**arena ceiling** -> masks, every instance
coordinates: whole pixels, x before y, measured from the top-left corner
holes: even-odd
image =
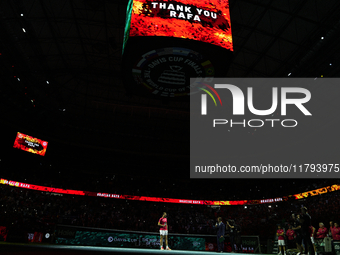
[[[121,57],[127,0],[77,0],[73,1],[59,0],[17,0],[13,1],[1,1],[0,6],[1,99],[3,124],[60,145],[49,149],[55,152],[78,145],[80,157],[87,150],[118,159],[124,164],[137,165],[140,160],[146,159],[156,167],[160,160],[176,159],[187,163],[189,152],[189,113],[188,102],[176,102],[145,98],[127,93],[122,82]],[[230,0],[231,21],[234,44],[234,59],[228,72],[228,77],[321,77],[338,77],[340,71],[339,54],[340,36],[339,1],[303,0],[278,1],[270,0]],[[126,154],[134,155],[133,160],[128,157],[119,157]]]

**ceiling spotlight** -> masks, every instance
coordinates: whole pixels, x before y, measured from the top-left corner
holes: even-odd
[[[22,13],[19,15],[22,17],[25,15]]]
[[[332,63],[328,64],[331,66],[332,66]]]
[[[46,81],[47,84],[49,84],[49,81]]]
[[[322,36],[321,39],[322,40],[325,38]]]
[[[22,28],[22,30],[25,34],[26,32],[25,28]]]
[[[292,73],[289,73],[288,76],[291,76]]]
[[[20,81],[20,78],[17,78],[18,81]]]

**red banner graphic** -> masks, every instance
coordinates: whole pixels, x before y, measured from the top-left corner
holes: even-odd
[[[16,187],[47,192],[72,195],[91,196],[111,198],[120,199],[142,201],[156,202],[177,203],[181,204],[214,205],[247,205],[258,204],[273,203],[290,200],[297,200],[308,197],[319,195],[336,191],[340,191],[340,185],[335,184],[331,186],[329,186],[306,192],[293,195],[285,196],[280,198],[253,200],[222,201],[200,200],[180,199],[170,198],[150,197],[142,196],[126,195],[106,193],[102,193],[86,191],[73,190],[56,188],[36,185],[23,183],[14,181],[10,181],[5,179],[0,179],[0,184],[2,184]]]
[[[43,156],[45,155],[48,144],[48,142],[42,140],[37,138],[32,137],[28,135],[18,132],[15,140],[14,143],[13,147],[25,151]]]

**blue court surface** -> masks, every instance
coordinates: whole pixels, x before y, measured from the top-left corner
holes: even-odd
[[[193,255],[195,254],[206,255],[211,255],[217,252],[205,251],[198,251],[176,250],[166,250],[150,249],[128,248],[105,247],[85,246],[56,245],[46,244],[21,244],[0,242],[0,254],[38,254],[36,255],[45,254],[84,254],[101,254],[105,253],[118,254],[177,254]],[[236,253],[239,254],[245,254],[247,253]],[[229,254],[231,253],[223,252]]]

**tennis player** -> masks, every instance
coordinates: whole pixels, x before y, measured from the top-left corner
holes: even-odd
[[[163,214],[161,218],[160,218],[158,222],[158,226],[160,226],[160,249],[163,250],[164,250],[163,245],[163,238],[165,238],[166,248],[166,250],[171,250],[168,246],[168,229],[167,220],[167,216],[166,212],[163,212]]]
[[[281,225],[278,225],[277,235],[278,237],[279,254],[280,255],[282,254],[282,248],[284,252],[284,255],[286,255],[285,245],[284,236],[284,231],[281,227]]]

